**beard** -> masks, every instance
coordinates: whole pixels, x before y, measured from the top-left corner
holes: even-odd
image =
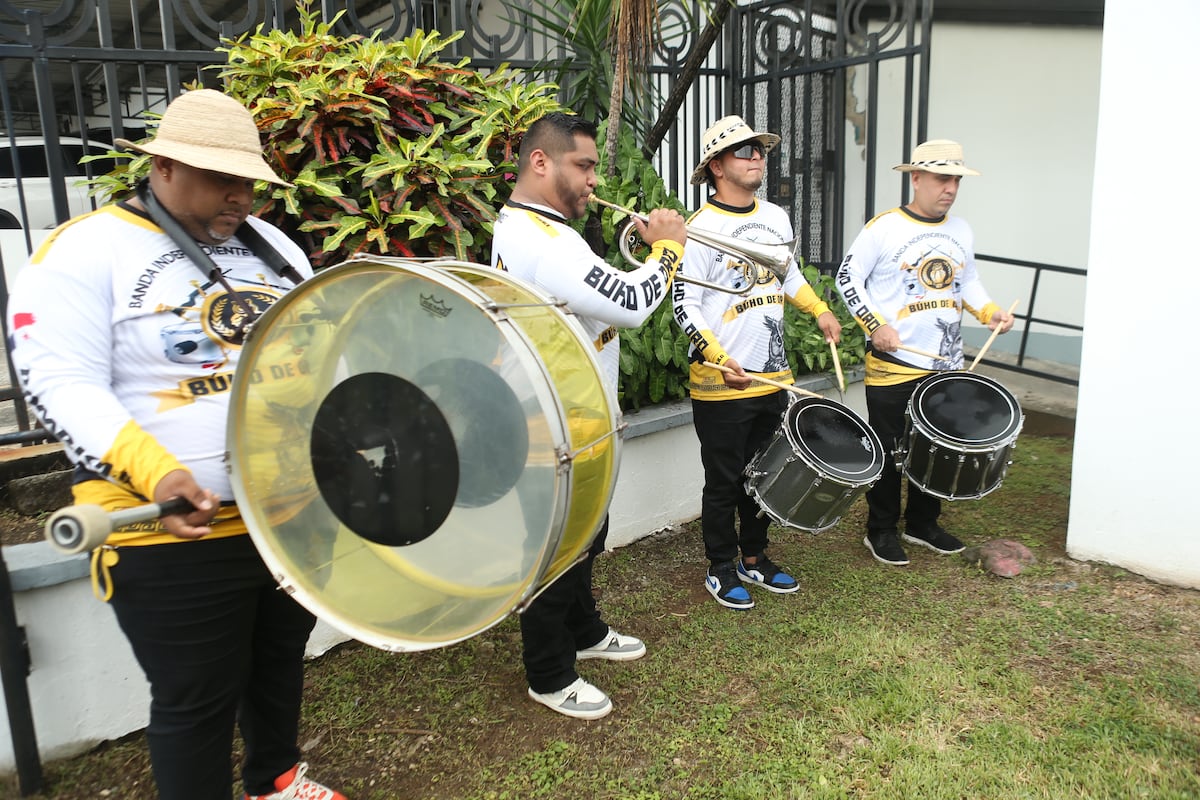
[[[564,215],[569,219],[579,219],[586,215],[587,203],[574,188],[570,186],[560,175],[555,181],[554,191],[563,209],[570,212]]]
[[[736,186],[741,189],[752,192],[756,192],[761,186],[763,182],[763,172],[756,177],[752,177],[745,175],[736,178],[730,177],[726,178]]]

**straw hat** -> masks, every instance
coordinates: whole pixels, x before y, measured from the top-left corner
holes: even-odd
[[[138,143],[119,138],[114,143],[120,148],[174,159],[195,168],[287,186],[292,185],[279,177],[264,160],[258,130],[251,114],[240,102],[220,92],[209,89],[187,91],[171,102],[162,117],[152,141]]]
[[[753,131],[739,116],[733,115],[721,118],[706,129],[701,139],[702,157],[691,176],[690,183],[699,186],[707,181],[706,167],[712,159],[730,147],[744,142],[756,140],[762,144],[765,152],[770,152],[780,141],[780,137],[771,133]]]
[[[962,146],[955,141],[939,139],[926,141],[915,148],[910,162],[892,167],[897,171],[905,172],[922,171],[946,175],[977,176],[982,174],[965,166]]]

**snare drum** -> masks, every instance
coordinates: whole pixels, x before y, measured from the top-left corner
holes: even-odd
[[[903,448],[897,452],[897,460],[908,479],[925,493],[947,500],[978,499],[999,487],[1011,462],[1011,453],[1023,423],[1023,414],[1015,397],[996,381],[970,372],[948,372],[925,380],[913,393],[908,403]]]
[[[769,516],[783,525],[820,533],[836,524],[856,498],[867,490],[881,475],[886,454],[877,435],[860,417],[847,407],[821,397],[802,397],[791,402],[773,439],[751,460],[746,469],[746,490]]]
[[[257,322],[246,342],[233,383],[227,442],[234,493],[255,545],[282,588],[324,621],[365,643],[393,651],[422,650],[458,642],[493,626],[533,597],[587,552],[611,500],[620,453],[620,415],[583,328],[548,295],[497,270],[465,263],[428,264],[381,257],[352,261],[321,271],[282,297]]]

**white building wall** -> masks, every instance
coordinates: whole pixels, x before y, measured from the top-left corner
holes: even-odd
[[[1194,340],[1192,316],[1171,300],[1189,301],[1200,291],[1194,236],[1193,192],[1200,179],[1200,162],[1189,117],[1200,71],[1200,50],[1165,32],[1200,30],[1200,5],[1193,0],[1108,0],[1106,7],[1090,248],[1091,256],[1074,451],[1067,548],[1071,557],[1112,563],[1167,583],[1200,588],[1200,543],[1191,495],[1196,489],[1195,455],[1200,448],[1197,403],[1181,348]]]
[[[1099,88],[1100,29],[1090,28],[935,23],[932,38],[928,138],[950,138],[964,145],[967,164],[983,174],[964,179],[953,213],[969,221],[975,233],[978,253],[1083,269],[1088,267],[1090,214]],[[861,157],[847,161],[845,237],[847,247],[870,216],[898,205],[905,176],[890,169],[908,158],[902,150],[904,63],[899,59],[885,62],[880,69],[877,166],[874,210],[865,211],[865,153],[866,67],[858,67],[848,80],[847,145]],[[1036,315],[1075,325],[1082,325],[1085,280],[1045,273],[1038,288]],[[1033,276],[1031,269],[981,262],[985,282],[994,300],[1005,309],[1018,299],[1017,314],[1025,313]],[[1071,344],[1053,348],[1052,353],[1076,353],[1078,333],[1036,325],[1033,332],[1071,338]],[[980,343],[987,335],[969,316],[965,322],[968,341]],[[1017,335],[996,340],[997,351],[1016,347]]]

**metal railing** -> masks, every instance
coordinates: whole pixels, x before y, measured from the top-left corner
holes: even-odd
[[[1029,354],[1029,344],[1033,325],[1041,326],[1063,331],[1074,331],[1082,337],[1083,325],[1053,319],[1039,315],[1037,304],[1043,276],[1047,273],[1075,276],[1086,281],[1087,269],[1047,264],[1045,263],[976,253],[976,260],[1018,267],[1033,270],[1028,300],[1024,305],[1025,313],[1014,312],[1015,316],[1024,321],[1014,364],[1001,359],[984,357],[980,363],[1006,370],[1075,386],[1079,385],[1078,377],[1051,371],[1030,368],[1026,363],[1037,356]]]

